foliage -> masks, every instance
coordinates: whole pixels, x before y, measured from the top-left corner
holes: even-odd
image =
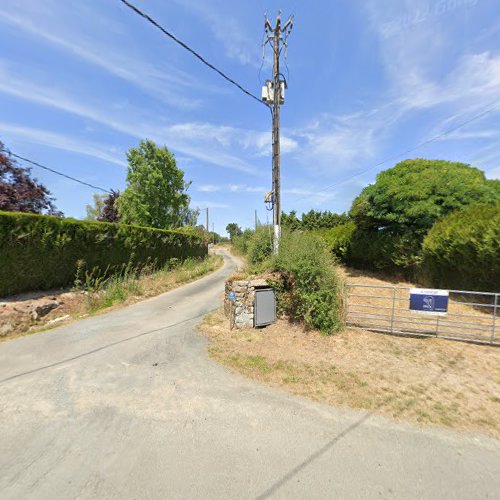
[[[248,258],[251,264],[259,264],[269,258],[272,252],[272,236],[270,226],[258,226],[256,230],[252,234],[248,242],[248,249],[247,247]]]
[[[181,231],[157,230],[135,226],[81,221],[38,215],[0,212],[0,296],[27,291],[48,289],[68,285],[74,280],[78,261],[85,261],[85,269],[100,276],[112,274],[128,265],[134,268],[146,265],[153,266],[162,266],[172,258],[182,259],[206,255],[207,247],[198,236]]]
[[[239,253],[243,255],[247,255],[248,253],[249,245],[254,233],[254,231],[250,229],[245,229],[240,235],[234,236],[231,240],[234,250]]]
[[[31,178],[31,169],[18,166],[16,162],[9,152],[4,148],[4,144],[0,141],[0,210],[11,212],[20,212],[41,214],[45,212],[53,215],[62,216],[62,213],[57,210],[54,204],[54,200],[47,188],[43,185],[35,178]]]
[[[243,233],[240,227],[235,223],[230,223],[226,226],[226,230],[229,235],[231,241],[233,241],[235,237],[241,236]]]
[[[394,167],[378,174],[375,184],[367,186],[354,201],[350,213],[358,229],[353,234],[349,259],[351,265],[374,269],[401,270],[409,277],[414,274],[421,261],[421,245],[426,233],[438,219],[456,210],[471,204],[484,203],[496,203],[500,198],[500,183],[487,180],[483,172],[466,164],[437,160],[416,159],[403,161]]]
[[[88,308],[91,312],[112,306],[116,303],[121,303],[133,296],[140,296],[149,297],[162,293],[178,283],[185,283],[214,270],[221,265],[223,258],[218,255],[211,255],[204,259],[190,257],[181,262],[176,258],[170,259],[162,268],[155,270],[148,266],[143,266],[136,268],[127,265],[122,272],[107,276],[88,276],[92,273],[86,273],[86,278],[77,283],[76,290],[86,290],[87,304]]]
[[[138,148],[131,148],[127,154],[128,164],[127,187],[117,201],[119,215],[124,223],[162,229],[173,228],[178,228],[184,225],[195,225],[199,212],[189,209],[190,198],[186,192],[191,183],[184,180],[184,172],[178,168],[173,154],[165,147],[159,147],[151,140],[140,141]]]
[[[383,229],[397,234],[410,233],[423,237],[437,220],[451,212],[469,204],[480,203],[496,203],[500,198],[500,184],[486,179],[482,171],[466,164],[439,160],[415,159],[401,162],[394,167],[378,174],[375,184],[367,186],[354,201],[350,213],[358,228],[362,230],[377,231]]]
[[[338,214],[327,211],[320,211],[310,210],[309,212],[302,214],[301,220],[298,218],[295,210],[291,210],[290,214],[282,213],[282,226],[288,229],[293,230],[303,229],[304,230],[311,230],[331,228],[337,227],[337,226],[348,222],[349,218],[345,213]]]
[[[435,224],[424,239],[423,246],[423,254],[422,277],[434,286],[461,289],[467,289],[497,292],[500,281],[500,204],[492,206],[473,206],[452,213]]]
[[[376,270],[380,270],[398,273],[402,272],[406,278],[410,279],[414,277],[419,265],[421,261],[420,251],[421,243],[421,239],[410,233],[398,234],[394,234],[388,231],[370,231],[357,229],[351,234],[349,249],[346,257],[346,261],[349,265],[363,269]]]
[[[278,289],[281,309],[293,320],[303,321],[307,325],[320,330],[325,333],[330,333],[340,330],[343,326],[341,310],[341,283],[335,271],[327,248],[319,238],[308,232],[289,232],[285,231],[281,238],[279,253],[272,261],[272,270],[279,272],[284,276],[284,281],[276,284]]]
[[[121,193],[118,191],[111,190],[111,194],[107,195],[104,201],[101,214],[97,218],[98,221],[103,222],[116,223],[120,221],[120,217],[118,211],[118,206],[117,201]]]
[[[218,234],[217,232],[211,231],[209,234],[210,242],[216,244],[217,244],[229,241],[227,237],[224,237]]]
[[[86,204],[86,215],[85,220],[92,221],[96,221],[102,214],[103,209],[105,201],[108,195],[107,194],[93,193],[93,204]]]
[[[341,262],[347,263],[350,253],[351,245],[351,241],[356,229],[356,227],[353,221],[348,222],[337,226],[331,229],[321,229],[313,232],[324,241],[327,247],[336,259]]]

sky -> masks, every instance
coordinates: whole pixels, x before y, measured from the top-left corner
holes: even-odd
[[[262,82],[271,77],[272,53],[262,48],[265,12],[273,21],[281,8],[284,19],[294,13],[294,29],[288,40],[287,59],[281,63],[288,85],[281,114],[282,138],[282,208],[286,211],[330,210],[340,212],[348,210],[355,196],[382,171],[407,158],[424,157],[466,162],[484,170],[489,178],[500,178],[500,2],[496,0],[317,0],[313,2],[262,0],[132,0],[139,7],[251,92],[260,95]],[[272,219],[264,204],[264,194],[271,189],[271,116],[267,108],[232,86],[117,0],[2,0],[0,7],[0,138],[13,152],[106,189],[124,189],[127,169],[126,151],[147,137],[172,150],[190,185],[191,206],[210,210],[211,223],[221,235],[230,221],[245,227],[253,226],[255,209],[261,222]],[[96,191],[35,167],[32,172],[54,195],[57,207],[67,216],[82,218]],[[453,133],[449,131],[479,115],[483,115]]]

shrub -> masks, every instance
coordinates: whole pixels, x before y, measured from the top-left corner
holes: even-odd
[[[310,233],[296,232],[284,232],[281,240],[279,254],[273,258],[272,265],[273,270],[281,273],[284,277],[284,281],[277,286],[278,296],[278,303],[281,310],[293,320],[303,321],[307,325],[320,330],[325,333],[331,333],[342,328],[341,297],[341,283],[335,271],[327,248],[319,238]]]
[[[272,254],[272,235],[270,226],[259,226],[248,240],[247,251],[249,261],[253,264],[259,264],[266,260]]]
[[[495,206],[476,205],[450,214],[435,224],[424,239],[423,246],[423,263],[421,272],[423,280],[435,286],[459,289],[479,290],[497,292],[500,281],[500,203]]]
[[[248,251],[249,242],[252,237],[254,232],[249,229],[247,229],[240,234],[234,236],[231,240],[232,245],[236,252],[243,255],[247,255]]]
[[[30,214],[0,212],[0,296],[26,291],[41,290],[69,285],[75,278],[78,266],[83,267],[96,275],[110,275],[117,271],[123,271],[125,265],[136,269],[145,265],[156,267],[162,266],[172,258],[184,259],[191,257],[206,255],[207,249],[200,237],[179,231],[159,230],[127,225],[85,221]]]
[[[341,262],[346,263],[348,262],[348,255],[349,255],[352,238],[356,229],[355,222],[350,221],[331,229],[323,229],[314,231],[325,243],[327,247],[336,259]]]
[[[416,271],[421,261],[421,245],[419,237],[408,233],[402,234],[395,234],[381,230],[376,232],[360,230],[354,231],[352,236],[347,259],[348,264],[354,267],[376,271],[401,272],[408,278],[414,277]]]

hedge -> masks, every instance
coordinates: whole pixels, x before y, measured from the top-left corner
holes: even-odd
[[[439,221],[433,226],[425,238],[423,244],[423,260],[421,272],[422,280],[435,286],[456,289],[474,290],[498,292],[500,283],[500,204],[496,205],[476,205],[450,214]]]
[[[347,223],[339,225],[337,227],[329,229],[321,229],[313,231],[313,233],[320,237],[324,241],[328,248],[337,260],[344,263],[347,263],[352,238],[355,231],[356,227],[353,221],[348,221]]]
[[[26,291],[44,290],[66,286],[74,281],[79,261],[84,261],[86,269],[108,274],[127,265],[138,267],[148,264],[159,267],[165,265],[171,258],[184,259],[188,257],[199,257],[207,255],[207,247],[199,236],[180,231],[162,230],[119,224],[83,221],[31,214],[0,212],[0,297]]]

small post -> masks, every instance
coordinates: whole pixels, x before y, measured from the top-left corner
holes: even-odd
[[[396,293],[397,291],[396,287],[393,287],[392,305],[391,322],[391,333],[393,333],[393,328],[395,312]]]
[[[491,341],[492,344],[495,343],[496,335],[496,320],[497,316],[498,300],[498,294],[495,294],[494,299],[493,318],[492,332]]]

